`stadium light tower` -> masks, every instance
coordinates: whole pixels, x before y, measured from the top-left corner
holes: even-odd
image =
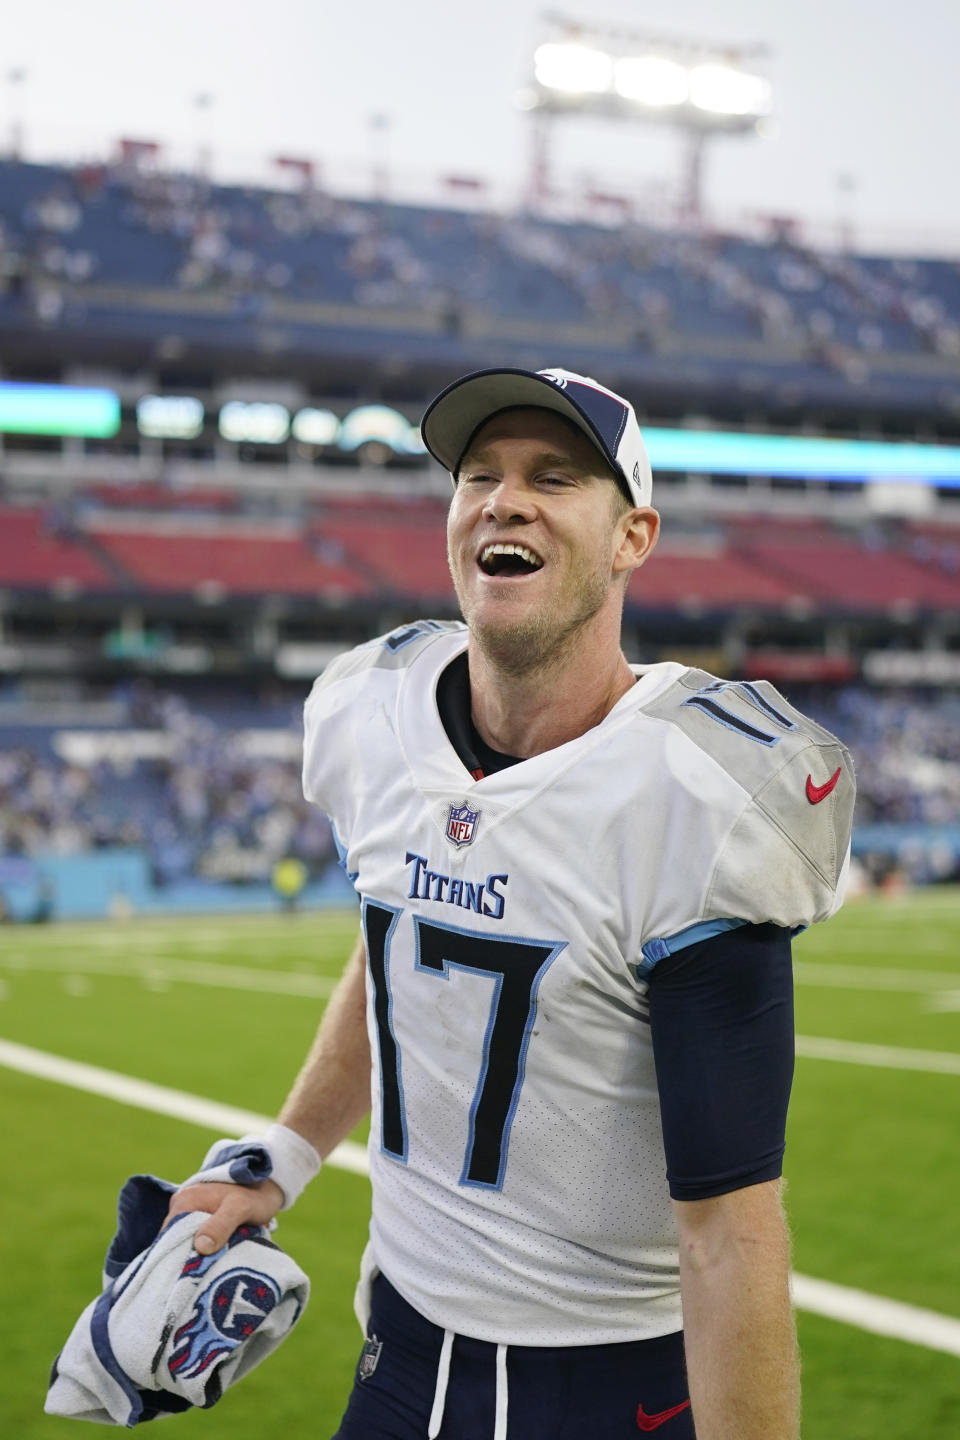
[[[772,86],[755,66],[768,53],[763,46],[727,46],[648,31],[634,31],[550,14],[544,17],[547,33],[534,52],[532,83],[518,101],[531,115],[533,138],[530,192],[535,207],[541,207],[549,195],[553,128],[560,118],[597,117],[612,121],[654,123],[679,133],[686,144],[681,209],[682,217],[696,223],[702,216],[703,159],[708,142],[722,135],[757,135],[772,106]]]

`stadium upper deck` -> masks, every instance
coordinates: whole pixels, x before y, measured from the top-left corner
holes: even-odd
[[[0,450],[0,672],[111,676],[138,665],[180,672],[305,674],[317,657],[297,647],[349,643],[423,611],[454,613],[441,536],[446,478],[412,447],[342,436],[370,401],[382,401],[407,436],[428,396],[455,374],[482,364],[561,365],[595,373],[631,396],[649,428],[719,418],[722,428],[939,439],[960,433],[960,265],[823,254],[782,237],[763,244],[732,236],[681,234],[362,201],[322,193],[207,186],[195,178],[90,167],[75,170],[0,161],[0,363],[7,379],[110,385],[121,417],[110,439],[33,432],[4,436]],[[912,487],[930,506],[892,517],[880,485],[777,474],[739,476],[692,463],[675,471],[658,467],[658,502],[668,518],[664,543],[630,594],[631,654],[649,660],[684,647],[729,674],[757,650],[772,677],[789,649],[789,673],[845,678],[885,647],[948,660],[948,674],[960,673],[960,537],[955,488]],[[275,396],[290,436],[270,446],[229,434],[223,418],[230,405],[253,408]],[[146,395],[188,398],[201,417],[191,439],[143,428],[138,407]],[[301,413],[334,423],[337,442],[302,438],[295,423]]]
[[[314,189],[293,193],[208,185],[192,177],[126,172],[99,165],[78,169],[0,162],[0,341],[16,338],[27,353],[93,353],[155,358],[158,347],[196,357],[245,356],[250,365],[336,366],[341,374],[417,370],[437,374],[510,359],[589,366],[652,397],[682,394],[688,402],[713,395],[761,408],[815,405],[908,411],[954,419],[960,407],[960,267],[951,262],[824,254],[783,238],[764,245],[729,235],[670,234],[650,229],[550,222],[523,215],[482,214],[338,198]]]

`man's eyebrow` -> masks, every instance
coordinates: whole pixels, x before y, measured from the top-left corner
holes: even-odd
[[[574,458],[567,454],[550,450],[545,450],[537,454],[534,458],[536,464],[541,466],[562,468],[586,475],[600,473],[591,466]],[[493,462],[488,448],[481,447],[464,455],[459,466],[458,473],[473,467]]]

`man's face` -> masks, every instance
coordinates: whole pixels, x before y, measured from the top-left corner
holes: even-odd
[[[448,519],[448,559],[463,616],[482,650],[509,672],[520,674],[539,668],[559,654],[597,614],[608,608],[619,617],[623,585],[637,562],[627,541],[635,511],[625,504],[599,453],[577,428],[551,411],[526,407],[496,415],[478,431],[462,463]]]

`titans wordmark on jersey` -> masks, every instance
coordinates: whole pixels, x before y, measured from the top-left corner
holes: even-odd
[[[601,724],[573,741],[475,782],[448,740],[436,706],[437,677],[468,642],[463,626],[424,622],[349,652],[329,667],[307,701],[303,788],[333,821],[344,866],[360,894],[368,963],[368,1024],[373,1064],[371,1247],[368,1256],[424,1315],[441,1326],[491,1341],[540,1345],[605,1343],[680,1329],[678,1265],[645,994],[649,970],[669,952],[733,924],[769,922],[795,930],[827,917],[840,904],[853,803],[853,764],[837,740],[798,713],[768,684],[730,685],[672,662],[646,668]]]

